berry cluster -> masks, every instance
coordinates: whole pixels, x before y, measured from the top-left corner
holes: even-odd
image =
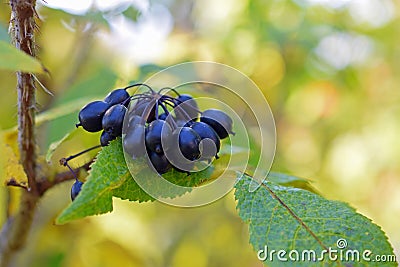
[[[199,109],[197,103],[192,96],[185,94],[179,94],[176,90],[169,88],[164,88],[157,92],[149,88],[149,91],[144,93],[135,95],[132,99],[137,99],[130,107],[128,124],[124,133],[124,140],[123,144],[125,152],[129,154],[133,159],[138,158],[147,154],[151,164],[159,174],[163,174],[172,168],[189,173],[194,167],[195,162],[199,160],[211,161],[213,157],[218,158],[218,154],[221,144],[220,139],[226,138],[232,131],[232,119],[225,113],[219,110],[213,109],[209,109],[202,112]],[[168,94],[173,93],[175,97]]]
[[[84,106],[79,113],[79,123],[75,126],[82,127],[89,132],[97,132],[102,130],[100,141],[101,146],[105,146],[118,137],[123,135],[123,144],[125,152],[134,159],[147,155],[148,162],[159,174],[163,174],[172,168],[189,173],[194,167],[196,161],[205,161],[210,162],[215,157],[217,159],[221,144],[221,139],[227,138],[229,134],[235,134],[232,130],[233,120],[221,110],[211,109],[200,111],[197,103],[193,97],[187,94],[179,94],[175,89],[163,88],[157,92],[145,84],[135,84],[125,88],[114,90],[107,95],[103,101],[94,101]],[[143,86],[148,89],[143,93],[130,96],[127,89],[135,86]],[[76,179],[71,190],[71,199],[75,198],[81,189],[82,183]],[[62,164],[69,167],[67,161],[83,153],[79,153],[64,160]],[[123,128],[124,119],[127,125]]]

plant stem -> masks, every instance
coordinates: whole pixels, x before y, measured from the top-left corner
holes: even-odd
[[[20,160],[28,179],[28,185],[29,189],[22,191],[20,207],[17,213],[8,220],[4,226],[0,234],[0,266],[8,266],[14,253],[23,247],[30,229],[39,197],[36,180],[36,146],[34,121],[35,119],[35,106],[36,104],[34,79],[31,73],[17,72],[18,117],[18,142],[19,146]],[[10,23],[13,43],[17,48],[31,56],[35,57],[35,52],[34,35],[36,26],[35,19],[36,12],[35,9],[36,0],[10,0],[12,14]]]

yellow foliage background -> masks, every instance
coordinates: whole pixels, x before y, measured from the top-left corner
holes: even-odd
[[[384,229],[399,258],[400,242],[399,220],[400,215],[400,89],[399,2],[371,0],[357,1],[290,0],[152,1],[136,1],[140,14],[134,22],[134,9],[121,13],[127,6],[112,11],[109,7],[94,4],[85,10],[86,1],[75,5],[75,9],[64,11],[54,8],[55,0],[38,3],[39,27],[37,38],[38,56],[51,75],[39,75],[38,79],[55,94],[53,98],[38,87],[38,110],[43,111],[84,98],[101,98],[113,88],[126,85],[130,81],[140,79],[140,66],[149,63],[166,66],[186,61],[201,60],[215,61],[229,65],[245,73],[258,85],[268,100],[276,120],[278,143],[273,169],[313,180],[316,188],[327,198],[341,200],[349,203]],[[66,182],[47,192],[40,203],[26,247],[18,257],[15,266],[262,266],[248,242],[247,227],[236,214],[233,193],[229,194],[222,199],[205,207],[189,209],[176,208],[157,203],[140,204],[114,200],[115,211],[110,214],[89,218],[61,226],[55,226],[52,221],[69,202],[69,192],[72,182]],[[0,129],[10,129],[16,125],[16,93],[14,72],[0,71],[1,90],[0,105]],[[40,153],[45,155],[49,144],[61,138],[74,128],[77,118],[75,110],[73,114],[43,123],[37,130]],[[58,159],[98,143],[98,135],[83,133],[72,139],[53,154],[51,164],[56,167]],[[4,222],[8,212],[7,203],[16,204],[19,189],[6,189],[3,185],[0,189],[0,224]],[[13,174],[19,176],[20,172],[13,157],[2,144],[1,162],[13,162],[14,170],[2,166],[1,176]],[[6,32],[10,15],[9,8],[4,4],[0,12],[0,24],[2,33]],[[74,162],[77,167],[90,159],[89,155]]]

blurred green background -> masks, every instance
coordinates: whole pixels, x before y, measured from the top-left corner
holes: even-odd
[[[167,66],[186,61],[207,60],[227,64],[247,74],[260,88],[268,100],[276,120],[278,143],[273,169],[313,180],[316,188],[327,198],[348,202],[384,229],[399,258],[400,242],[400,33],[399,2],[390,0],[253,0],[206,0],[202,1],[182,0],[155,1],[137,0],[105,1],[74,1],[48,0],[38,2],[39,28],[37,35],[38,57],[52,74],[37,77],[55,96],[49,95],[38,88],[38,110],[42,111],[85,98],[102,98],[110,90],[134,80],[142,81],[160,66]],[[47,193],[41,201],[26,248],[17,256],[16,266],[262,266],[248,242],[247,227],[236,214],[233,193],[205,207],[189,209],[176,208],[157,203],[140,204],[114,200],[115,211],[110,214],[88,218],[62,226],[55,226],[52,221],[69,202],[69,192],[72,181],[58,186]],[[15,73],[0,70],[1,92],[0,128],[6,129],[16,125],[16,104]],[[45,154],[49,144],[72,130],[77,119],[77,111],[41,126],[38,130],[40,153]],[[55,154],[51,164],[56,165],[59,158],[71,154],[98,142],[98,135],[82,132]],[[5,221],[7,201],[15,202],[18,190],[0,188],[0,224]],[[0,13],[0,38],[6,39],[10,12],[9,7],[3,3]],[[73,162],[77,166],[88,160],[89,156]]]

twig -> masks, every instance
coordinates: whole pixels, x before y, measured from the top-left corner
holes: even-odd
[[[48,189],[49,189],[56,185],[69,180],[75,179],[75,177],[74,173],[79,173],[79,170],[89,170],[89,168],[93,161],[90,161],[84,165],[74,170],[74,172],[68,171],[63,172],[55,175],[54,179],[51,180],[47,179],[41,179],[38,183],[38,192],[41,197]]]

